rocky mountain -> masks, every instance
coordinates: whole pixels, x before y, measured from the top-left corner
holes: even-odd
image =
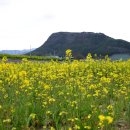
[[[114,54],[130,54],[130,42],[125,41],[120,39],[115,39],[108,36],[102,33],[84,32],[79,33],[65,32],[58,32],[52,34],[43,45],[38,48],[30,53],[33,55],[41,55],[39,56],[46,55],[50,55],[63,57],[65,56],[65,52],[67,49],[71,49],[75,58],[85,58],[88,53],[91,53],[92,55],[97,54],[98,56],[101,55],[103,56],[108,55],[110,56]]]

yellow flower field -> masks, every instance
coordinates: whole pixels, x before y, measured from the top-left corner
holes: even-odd
[[[103,60],[93,60],[89,54],[85,61],[78,61],[76,60],[72,61],[68,60],[61,62],[56,61],[44,62],[34,62],[23,60],[18,63],[9,63],[4,60],[0,61],[0,130],[117,130],[121,128],[124,130],[129,128],[130,120],[130,61],[111,61],[107,58]],[[71,56],[69,52],[67,53]]]

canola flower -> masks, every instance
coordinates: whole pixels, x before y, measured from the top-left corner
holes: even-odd
[[[113,122],[113,118],[110,116],[99,115],[98,117],[99,119],[99,128],[103,128],[104,127],[106,123],[104,122],[107,122],[107,124],[111,124]]]
[[[36,114],[35,113],[31,113],[29,117],[32,119],[35,119],[36,118]]]
[[[5,119],[4,118],[3,123],[10,123],[11,121],[11,119]]]
[[[66,49],[66,60],[70,60],[72,56],[72,50],[68,49],[67,51]]]
[[[105,118],[108,122],[108,124],[111,124],[113,122],[113,118],[110,116],[106,116]]]
[[[72,50],[68,49],[67,51],[66,49],[66,57],[71,57],[72,55]]]
[[[1,111],[2,107],[0,104],[0,109]]]
[[[16,130],[16,128],[14,127],[10,130]]]
[[[104,120],[108,121],[108,125],[109,124],[113,122],[113,118],[110,116],[99,115],[98,117],[100,121],[101,122],[106,121]]]
[[[27,129],[36,129],[41,128],[51,130],[49,129],[60,130],[87,130],[92,129],[96,130],[105,129],[115,129],[115,123],[122,119],[128,124],[129,124],[128,120],[130,120],[129,114],[130,84],[130,60],[126,61],[111,61],[107,58],[103,60],[96,60],[92,59],[91,53],[86,58],[86,60],[79,61],[77,60],[72,61],[69,59],[62,62],[55,61],[43,62],[32,62],[25,59],[18,63],[8,63],[7,57],[3,59],[0,63],[0,129],[8,130],[9,129],[16,129],[20,130]],[[72,50],[66,50],[66,56],[71,58],[72,54]]]

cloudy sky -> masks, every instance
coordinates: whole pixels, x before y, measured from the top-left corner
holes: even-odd
[[[84,32],[82,31],[91,32],[101,32],[114,38],[130,41],[130,0],[0,0],[0,50],[7,49],[29,49],[31,44],[32,49],[38,47],[44,43],[50,35],[54,32],[64,31],[75,32]]]

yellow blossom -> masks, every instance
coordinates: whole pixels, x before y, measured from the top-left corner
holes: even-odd
[[[105,116],[103,115],[99,115],[98,117],[100,121],[104,121],[105,120]]]
[[[113,118],[110,116],[106,116],[105,118],[108,122],[108,124],[111,124],[113,122]]]
[[[36,115],[35,113],[31,113],[29,117],[32,119],[35,119]]]
[[[11,123],[11,119],[5,119],[4,118],[3,123]]]
[[[84,126],[85,129],[90,130],[91,128],[91,126]]]

